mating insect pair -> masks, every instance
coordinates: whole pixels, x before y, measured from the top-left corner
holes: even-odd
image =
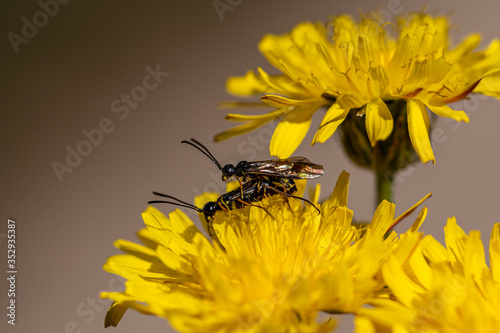
[[[153,192],[156,195],[168,198],[177,202],[157,200],[148,202],[149,204],[158,203],[166,203],[192,209],[204,214],[210,232],[211,228],[211,224],[217,212],[222,211],[226,211],[242,208],[246,206],[254,206],[263,209],[270,215],[264,207],[253,204],[259,202],[267,197],[280,194],[290,198],[294,198],[302,200],[308,203],[314,207],[320,212],[311,202],[306,199],[300,197],[294,196],[297,190],[296,184],[293,179],[312,179],[321,176],[324,172],[323,167],[313,163],[303,157],[294,157],[287,159],[282,159],[254,162],[240,161],[235,168],[232,164],[228,164],[222,167],[209,150],[196,140],[191,139],[192,142],[186,141],[181,141],[194,147],[200,151],[216,164],[222,174],[222,180],[227,182],[234,177],[239,181],[240,187],[222,195],[215,201],[206,203],[203,208],[200,208],[169,195]]]

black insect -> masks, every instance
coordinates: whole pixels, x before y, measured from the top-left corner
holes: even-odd
[[[253,203],[260,201],[264,198],[268,188],[261,187],[257,182],[247,182],[241,190],[239,188],[226,193],[222,195],[215,201],[206,202],[202,209],[172,196],[156,192],[153,192],[153,194],[171,199],[177,201],[177,202],[159,200],[149,201],[148,204],[161,203],[166,203],[192,209],[204,215],[210,236],[213,236],[212,231],[212,222],[218,212],[223,211],[228,212],[228,211],[242,208],[246,206],[254,206],[264,209],[269,214],[264,207],[254,205]]]
[[[251,180],[243,183],[242,188],[235,189],[222,195],[215,201],[208,202],[201,208],[178,199],[172,196],[156,192],[152,194],[171,199],[177,202],[158,200],[149,201],[148,204],[163,203],[171,204],[191,209],[203,214],[206,221],[210,236],[213,236],[212,231],[212,223],[215,216],[218,212],[223,211],[228,212],[228,211],[242,208],[246,206],[254,206],[262,209],[272,216],[264,207],[253,204],[259,202],[267,197],[280,194],[307,202],[317,209],[319,214],[321,212],[315,205],[306,199],[292,195],[297,191],[295,183],[291,178],[283,181],[277,177],[269,176],[263,176],[263,177]]]
[[[234,178],[238,180],[241,187],[243,182],[263,176],[273,176],[278,178],[297,179],[313,179],[319,177],[324,174],[324,169],[322,165],[315,164],[304,157],[293,157],[286,159],[281,159],[249,162],[247,161],[241,161],[235,166],[231,164],[226,164],[223,168],[220,164],[207,148],[195,139],[191,139],[191,141],[181,141],[194,147],[200,151],[213,161],[222,173],[222,180],[227,182]]]

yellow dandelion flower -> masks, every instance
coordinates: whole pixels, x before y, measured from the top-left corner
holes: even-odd
[[[430,235],[425,237],[407,264],[403,265],[395,259],[388,260],[383,269],[383,275],[396,301],[387,299],[372,301],[373,309],[363,309],[359,312],[361,316],[356,319],[358,332],[457,332],[498,332],[500,324],[500,223],[493,226],[489,247],[490,267],[485,263],[484,250],[479,231],[471,231],[468,236],[457,224],[454,218],[448,220],[445,230],[446,249]]]
[[[337,17],[329,24],[306,22],[297,25],[290,33],[283,35],[266,35],[258,46],[264,57],[282,73],[272,76],[259,67],[258,72],[250,71],[243,77],[231,77],[227,83],[227,90],[235,95],[246,96],[263,94],[260,101],[276,109],[268,114],[252,116],[229,114],[226,119],[244,124],[217,135],[215,141],[221,140],[250,131],[274,119],[281,119],[275,130],[270,143],[271,155],[286,158],[292,154],[303,140],[310,127],[312,115],[322,107],[328,108],[311,144],[326,142],[351,112],[364,117],[363,131],[367,137],[368,146],[374,147],[377,142],[386,140],[392,133],[400,113],[405,114],[402,123],[407,128],[406,135],[423,163],[435,160],[429,138],[430,121],[427,109],[440,116],[468,122],[469,118],[464,111],[451,109],[447,104],[463,99],[471,92],[500,97],[500,42],[494,39],[484,51],[475,51],[481,39],[478,34],[469,35],[459,44],[450,50],[448,37],[449,23],[445,17],[434,17],[421,13],[413,13],[404,18],[400,18],[395,29],[393,24],[380,24],[375,20],[364,16],[358,24],[351,17],[344,15]],[[231,106],[242,106],[246,103],[232,103]],[[396,30],[397,36],[391,36],[391,30]],[[398,104],[399,99],[406,103]]]
[[[281,195],[264,199],[262,204],[268,212],[258,207],[250,207],[218,214],[213,221],[213,228],[219,240],[210,242],[181,211],[177,210],[166,217],[153,207],[148,207],[143,216],[147,229],[141,230],[139,236],[145,245],[140,245],[120,239],[114,244],[127,254],[110,257],[103,268],[107,271],[126,278],[125,292],[103,292],[101,296],[115,300],[106,317],[106,326],[115,326],[129,307],[141,312],[167,318],[173,327],[184,332],[233,332],[238,330],[256,332],[323,332],[331,330],[335,324],[333,320],[317,323],[318,312],[354,312],[386,285],[382,278],[381,265],[394,255],[402,261],[417,247],[421,235],[417,230],[423,218],[419,217],[413,228],[399,237],[394,231],[384,237],[393,224],[402,218],[394,219],[395,205],[384,201],[378,208],[371,223],[362,230],[351,225],[353,212],[347,208],[347,198],[349,175],[343,172],[340,176],[332,196],[319,206],[322,212],[320,216],[313,206],[294,199],[285,200]],[[319,195],[319,185],[312,195],[312,202],[316,205]],[[204,195],[196,204],[213,200],[214,196]]]

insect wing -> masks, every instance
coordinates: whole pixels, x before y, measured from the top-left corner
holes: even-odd
[[[304,157],[297,156],[286,159],[271,160],[256,162],[249,162],[247,172],[251,174],[259,174],[270,175],[293,179],[313,179],[319,177],[324,174],[324,169],[322,165],[315,164]]]
[[[249,198],[257,194],[258,190],[259,180],[249,180],[251,181],[244,182],[241,188],[239,187],[236,188],[231,191],[226,193],[221,196],[225,202],[232,202],[242,197],[244,201],[249,200]]]

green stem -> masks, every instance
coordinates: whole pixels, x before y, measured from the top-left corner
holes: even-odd
[[[376,207],[384,200],[391,202],[393,202],[393,188],[394,174],[386,171],[376,171],[376,191],[377,195],[376,202]]]

